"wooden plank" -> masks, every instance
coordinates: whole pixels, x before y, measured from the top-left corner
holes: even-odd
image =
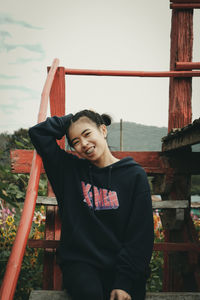
[[[122,152],[112,152],[117,158],[121,158],[129,156],[133,157],[135,160],[137,162],[144,168],[148,175],[159,174],[164,174],[168,173],[174,169],[174,172],[196,174],[200,174],[200,167],[199,169],[200,161],[200,156],[198,152],[194,153],[179,153],[175,155],[171,156],[166,156],[161,152],[152,151],[146,152]],[[33,154],[33,150],[11,150],[11,164],[13,173],[29,173],[31,166],[31,159]],[[44,169],[42,171],[44,174]]]
[[[129,156],[133,157],[138,163],[142,165],[147,173],[161,173],[161,174],[166,172],[166,168],[163,166],[162,159],[162,152],[125,152],[115,151],[117,152],[112,152],[116,157],[121,159],[122,158]],[[23,150],[19,149],[17,150],[11,150],[11,162],[12,172],[15,173],[28,173],[30,172],[32,156],[33,156],[33,150]],[[44,172],[44,167],[42,170],[43,174]]]
[[[197,130],[196,130],[191,133],[189,133],[189,132],[182,135],[175,136],[172,138],[168,140],[165,140],[162,144],[162,150],[165,151],[170,151],[187,147],[200,143],[200,129],[199,129]]]
[[[39,196],[37,198],[37,202],[35,203],[42,205],[47,205],[56,206],[57,204],[57,199],[55,197]]]
[[[30,173],[33,156],[33,150],[26,150],[18,149],[16,150],[12,150],[10,151],[11,167],[13,173]],[[43,166],[42,167],[41,173],[43,173],[45,172]]]
[[[179,252],[179,251],[183,252],[190,251],[194,251],[199,253],[200,251],[200,243],[180,243],[164,242],[162,243],[154,243],[154,251],[166,251]]]
[[[163,201],[158,201],[152,202],[153,209],[177,209],[181,208],[179,209],[184,209],[189,207],[189,201],[187,200],[163,200],[165,201],[161,200]]]
[[[146,295],[145,299],[148,300],[196,300],[200,299],[200,293],[198,292],[147,292]],[[66,291],[56,291],[42,290],[40,291],[36,290],[32,290],[30,294],[30,296],[29,300],[50,300],[48,299],[55,300],[71,300],[71,298],[67,295]],[[84,299],[79,299],[82,300]]]
[[[50,300],[48,299],[55,300],[72,300],[70,296],[69,298],[69,295],[67,295],[66,291],[61,291],[43,290],[32,290],[30,294],[29,300]]]
[[[170,209],[183,208],[187,208],[189,207],[189,203],[188,200],[168,200],[164,201],[163,200],[159,201],[153,201],[152,203],[153,209],[165,209],[169,208]],[[57,205],[57,201],[55,197],[48,197],[38,196],[37,200],[37,204],[46,205],[52,205],[56,206]]]
[[[164,242],[162,243],[154,243],[154,251],[170,251],[174,252],[178,251],[184,252],[191,251],[200,252],[200,243],[176,243]],[[35,240],[29,239],[28,244],[29,247],[36,248],[50,248],[54,249],[58,247],[59,245],[59,241],[57,240]]]
[[[200,119],[197,119],[191,124],[182,128],[174,130],[167,135],[167,136],[162,138],[162,151],[167,151],[179,149],[186,147],[189,147],[195,144],[200,143]]]

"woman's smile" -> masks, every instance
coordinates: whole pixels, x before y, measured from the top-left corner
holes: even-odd
[[[94,150],[95,150],[95,146],[93,146],[91,147],[84,152],[88,155],[93,154]]]

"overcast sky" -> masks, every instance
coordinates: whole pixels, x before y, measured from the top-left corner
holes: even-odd
[[[20,128],[27,128],[36,123],[39,108],[41,92],[46,78],[46,69],[56,57],[60,59],[60,66],[71,68],[156,71],[169,69],[171,11],[169,7],[169,0],[83,0],[7,0],[1,2],[0,17],[0,132],[12,132]],[[91,108],[101,113],[106,112],[111,114],[116,123],[121,118],[125,121],[130,121],[147,125],[167,126],[168,118],[169,78],[122,78],[118,77],[66,76],[66,104],[67,112],[75,112],[84,108]],[[200,12],[195,10],[194,21],[195,32],[193,61],[200,61]],[[200,117],[200,107],[199,78],[194,78],[193,83],[193,119]]]

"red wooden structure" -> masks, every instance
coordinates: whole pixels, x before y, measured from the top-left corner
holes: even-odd
[[[155,194],[161,194],[162,200],[159,205],[162,210],[162,222],[165,229],[165,242],[154,245],[154,251],[164,251],[164,268],[163,291],[200,291],[200,246],[190,213],[190,189],[191,175],[200,173],[200,153],[193,153],[190,146],[200,142],[199,127],[192,123],[192,108],[191,104],[192,90],[192,77],[200,76],[200,71],[193,71],[193,69],[200,69],[200,62],[192,62],[193,32],[193,8],[200,8],[200,1],[174,0],[170,5],[172,12],[170,71],[157,72],[124,71],[102,70],[85,70],[67,69],[63,67],[57,67],[59,61],[55,61],[52,68],[48,68],[49,74],[42,97],[41,105],[38,122],[44,120],[46,116],[48,94],[50,90],[50,106],[51,114],[61,116],[65,114],[65,75],[124,76],[157,77],[170,77],[170,84],[168,136],[163,139],[162,152],[114,152],[115,157],[121,158],[127,155],[131,156],[143,166],[148,174],[154,177],[153,188]],[[8,264],[0,295],[3,300],[12,299],[13,297],[32,220],[37,194],[40,171],[44,172],[40,157],[34,151],[20,150],[14,150],[11,154],[13,172],[27,173],[31,172],[24,209],[17,236]],[[60,238],[60,223],[56,201],[49,185],[47,198],[38,198],[38,203],[46,204],[46,227],[44,240],[28,240],[29,247],[45,248],[44,265],[44,272],[43,289],[61,290],[61,273],[55,261],[55,252]],[[178,128],[184,128],[183,132],[179,129],[179,135],[171,133]],[[66,145],[63,138],[59,143],[62,148]],[[51,87],[52,76],[55,77]],[[174,268],[174,261],[178,262]],[[191,124],[190,129],[187,125]]]

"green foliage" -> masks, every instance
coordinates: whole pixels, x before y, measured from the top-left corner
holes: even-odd
[[[18,207],[18,203],[24,201],[29,178],[29,174],[13,174],[11,171],[9,153],[11,149],[33,149],[33,146],[28,135],[28,131],[25,129],[19,129],[21,130],[15,131],[13,135],[0,134],[0,198],[13,206]],[[42,174],[40,180],[38,194],[45,197],[47,189],[47,180],[46,175]]]
[[[162,290],[163,272],[163,266],[164,262],[163,253],[158,251],[154,251],[152,256],[151,263],[150,261],[151,272],[150,277],[147,282],[147,291],[150,292],[161,292]]]
[[[33,147],[32,143],[28,134],[28,130],[26,129],[22,129],[22,128],[16,131],[11,135],[10,135],[8,147],[10,148],[8,149],[33,149]]]

